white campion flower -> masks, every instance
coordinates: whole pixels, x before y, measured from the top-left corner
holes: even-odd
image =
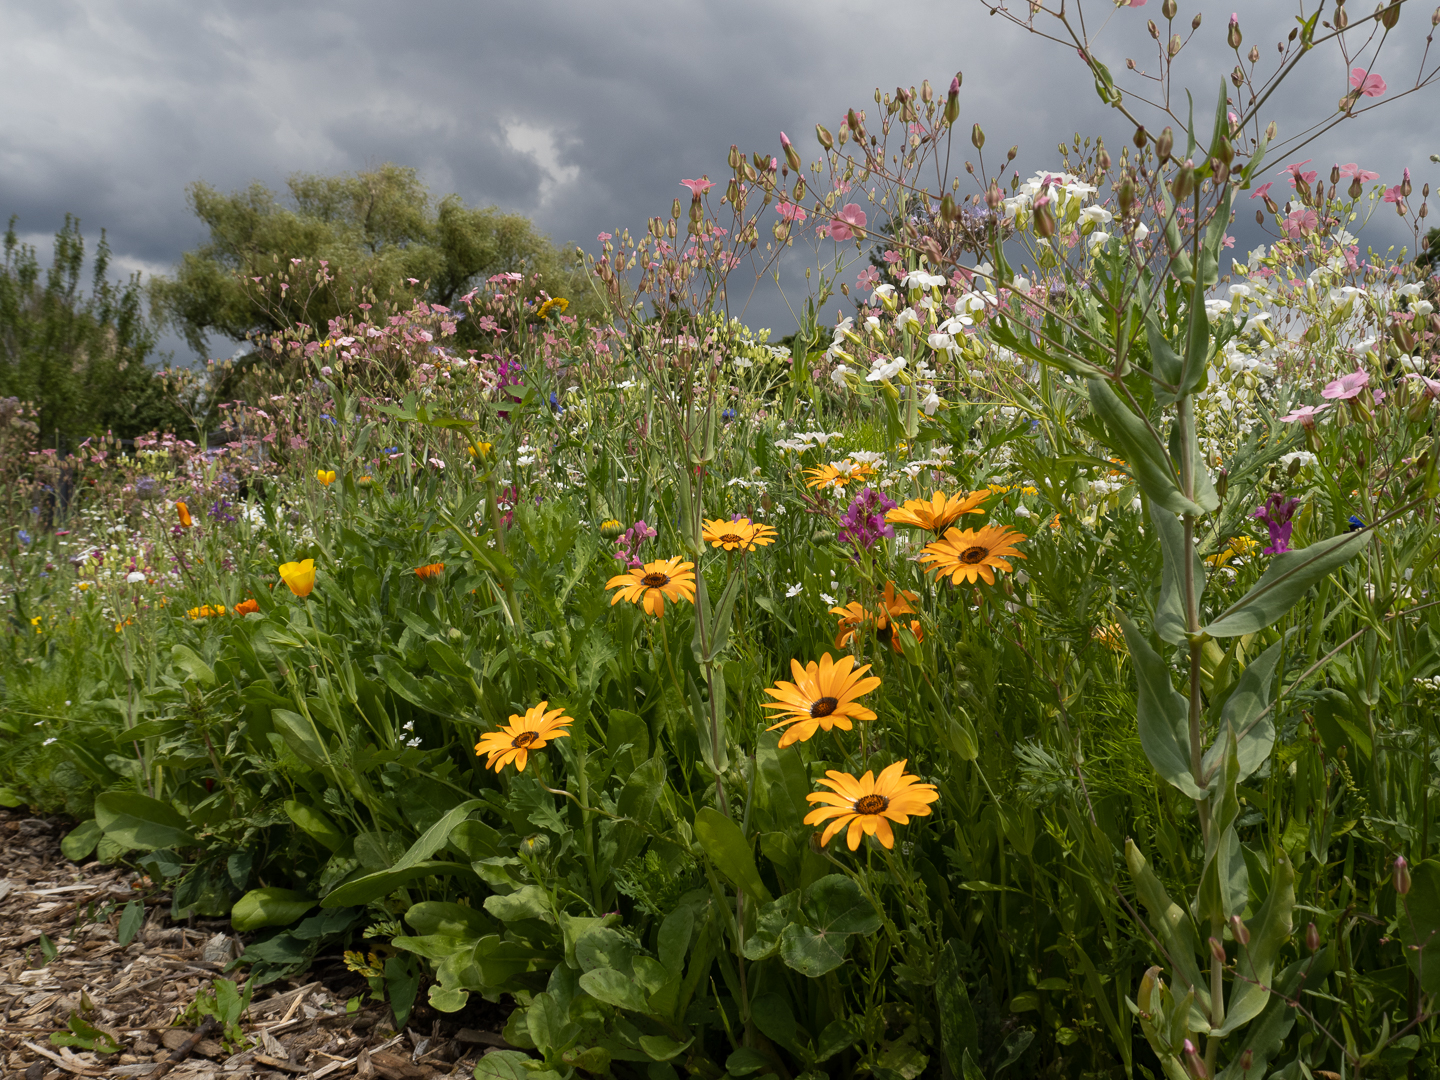
[[[737,356],[731,359],[734,367],[743,370],[753,367],[753,361],[746,358]]]
[[[1080,213],[1080,219],[1082,223],[1088,222],[1097,225],[1106,225],[1113,219],[1113,214],[1102,206],[1092,205],[1082,209]]]
[[[922,324],[917,314],[913,308],[907,307],[898,312],[895,319],[896,328],[903,331],[908,328],[913,328],[918,331]]]
[[[1102,247],[1110,238],[1110,234],[1102,230],[1098,230],[1090,234],[1088,238],[1089,245],[1092,250]]]
[[[1301,466],[1314,466],[1318,463],[1318,459],[1313,453],[1306,451],[1297,451],[1280,456],[1279,465],[1288,468],[1293,461],[1299,461]]]
[[[1248,298],[1252,296],[1253,291],[1248,285],[1242,284],[1233,284],[1229,286],[1228,291],[1232,299],[1241,298]]]
[[[1414,314],[1420,316],[1430,316],[1435,310],[1434,306],[1430,301],[1415,299],[1411,301],[1411,309]]]
[[[1138,242],[1144,241],[1152,231],[1142,222],[1136,224],[1133,233],[1134,240]]]
[[[885,300],[893,298],[895,293],[895,286],[888,283],[882,283],[875,288],[870,297],[870,304],[873,306],[879,305]]]
[[[1030,279],[1023,275],[1015,275],[1012,280],[1010,286],[1013,291],[1021,293],[1028,293],[1032,286]]]
[[[1425,367],[1424,360],[1420,357],[1409,355],[1402,355],[1397,360],[1397,365],[1409,372],[1422,372]]]
[[[994,267],[987,261],[982,261],[975,266],[973,273],[977,276],[984,278],[992,278],[994,274]]]
[[[803,583],[797,583],[789,586],[785,594],[787,599],[795,597],[803,592]]]
[[[143,573],[136,571],[131,571],[126,578],[127,583],[134,584],[145,582],[145,576]]]
[[[879,331],[881,324],[879,318],[873,315],[867,317],[864,321],[865,329],[869,332]]]
[[[923,270],[916,270],[908,273],[903,282],[906,288],[943,288],[946,284],[947,279],[943,276],[929,273]]]
[[[831,380],[839,387],[845,387],[847,384],[847,376],[851,374],[851,370],[846,364],[838,364],[832,371],[830,375]]]
[[[876,382],[891,379],[907,366],[907,361],[905,357],[899,356],[887,361],[883,357],[873,361],[871,370],[866,377],[867,381]]]
[[[957,313],[974,313],[983,312],[987,306],[987,302],[993,303],[997,300],[993,293],[972,291],[964,294],[956,300],[956,307]]]
[[[1421,283],[1413,282],[1397,287],[1395,291],[1398,296],[1417,297],[1421,292],[1423,287]]]
[[[973,325],[973,320],[968,314],[956,314],[940,323],[938,330],[954,337],[962,333],[964,329]]]
[[[933,416],[941,403],[941,400],[932,386],[928,394],[921,401],[921,407],[927,416]]]
[[[955,344],[954,338],[950,334],[942,332],[933,332],[928,335],[927,340],[927,344],[933,349],[939,351],[947,350],[953,348]]]

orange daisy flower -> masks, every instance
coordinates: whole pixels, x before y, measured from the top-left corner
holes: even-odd
[[[543,701],[522,715],[511,714],[509,723],[498,731],[483,734],[475,748],[476,756],[487,755],[486,766],[498,772],[507,764],[513,762],[520,773],[525,770],[529,754],[542,748],[549,742],[571,734],[563,728],[575,722],[572,718],[564,715],[564,709],[546,711],[549,701]]]
[[[710,542],[714,548],[722,548],[727,551],[741,550],[746,552],[753,551],[756,547],[772,544],[776,538],[776,531],[768,525],[754,523],[747,518],[738,518],[732,521],[721,519],[705,520],[702,535],[703,542]]]
[[[875,468],[869,464],[852,462],[847,460],[806,469],[807,488],[823,490],[834,487],[842,487],[867,479],[875,474]]]
[[[445,566],[444,562],[437,562],[416,568],[414,572],[419,579],[426,580],[438,577],[444,572]]]
[[[907,500],[901,507],[888,511],[886,521],[892,524],[907,525],[940,534],[954,522],[967,513],[986,513],[978,505],[992,494],[989,490],[977,490],[965,495],[948,496],[939,491],[935,491],[931,499]]]
[[[876,713],[856,703],[856,699],[881,685],[879,677],[862,677],[870,668],[869,664],[855,669],[853,656],[844,655],[836,661],[827,652],[818,663],[813,661],[802,668],[798,660],[791,660],[794,683],[777,679],[776,686],[765,690],[775,701],[764,703],[763,708],[777,710],[778,721],[766,730],[790,726],[778,742],[781,748],[809,739],[819,730],[829,731],[833,728],[847,731],[853,728],[852,720],[870,721],[875,719]]]
[[[693,603],[696,589],[693,563],[676,558],[654,561],[611,578],[605,588],[621,590],[612,598],[612,606],[624,600],[641,605],[647,613],[663,618],[664,601],[668,599],[673,603],[683,599]]]
[[[807,794],[807,801],[821,805],[807,814],[803,820],[806,825],[817,825],[828,820],[820,842],[823,847],[841,830],[846,830],[847,845],[852,852],[858,848],[862,835],[876,836],[886,849],[893,848],[894,838],[890,823],[908,824],[910,816],[927,816],[931,814],[930,804],[939,798],[934,785],[920,783],[918,777],[903,771],[907,761],[903,759],[881,771],[878,778],[869,770],[861,778],[831,769],[820,782],[833,790]]]
[[[1023,534],[998,525],[989,525],[978,531],[950,528],[940,540],[925,546],[919,558],[923,562],[929,562],[940,577],[949,576],[955,585],[965,581],[972,584],[979,578],[992,585],[995,580],[994,569],[1009,571],[1013,569],[1006,557],[1028,558],[1012,545],[1028,538]]]

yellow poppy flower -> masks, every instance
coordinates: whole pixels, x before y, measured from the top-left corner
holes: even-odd
[[[852,852],[858,848],[862,835],[875,835],[886,849],[893,848],[894,838],[890,823],[908,824],[910,816],[927,816],[931,814],[930,804],[938,799],[938,793],[933,785],[921,783],[918,777],[903,771],[907,761],[903,759],[883,770],[877,778],[871,770],[859,778],[847,773],[831,770],[818,782],[832,788],[827,792],[813,792],[806,796],[807,801],[821,805],[807,814],[803,820],[807,826],[829,821],[819,841],[823,847],[841,830],[846,830],[847,845]]]
[[[334,482],[336,478],[336,474],[334,470],[327,470],[319,469],[316,474],[317,478],[323,485],[328,486]]]
[[[676,558],[654,561],[611,578],[605,588],[621,590],[612,598],[612,606],[624,600],[641,605],[647,613],[662,617],[665,599],[676,602],[682,599],[694,602],[696,589],[693,563]]]
[[[298,562],[288,562],[278,567],[279,575],[295,596],[302,598],[309,596],[315,584],[315,568],[313,559],[308,559]]]
[[[948,496],[937,490],[930,499],[907,500],[901,507],[887,511],[886,518],[887,523],[911,526],[940,534],[954,522],[967,513],[986,513],[978,505],[992,493],[988,490],[978,490],[963,496],[959,495]]]
[[[762,704],[763,708],[777,710],[778,721],[766,730],[790,726],[778,742],[781,748],[809,739],[819,730],[831,731],[832,727],[847,731],[853,728],[852,719],[864,721],[875,720],[874,712],[856,703],[856,699],[882,685],[878,677],[862,677],[870,668],[869,664],[855,669],[853,656],[843,655],[837,662],[827,652],[818,663],[812,661],[803,668],[797,659],[791,661],[794,683],[778,679],[775,687],[765,689],[765,693],[778,700]]]
[[[734,520],[715,519],[703,521],[702,541],[711,543],[714,548],[722,548],[727,551],[741,550],[746,552],[753,551],[756,547],[772,544],[776,537],[775,529],[767,525],[753,523],[747,518],[738,518]]]
[[[972,584],[979,578],[993,585],[995,580],[994,569],[1009,571],[1013,568],[1005,557],[1028,558],[1012,545],[1027,539],[1025,535],[998,525],[989,525],[978,531],[950,528],[940,540],[925,546],[919,558],[923,562],[929,562],[940,577],[949,576],[955,585],[964,580]]]
[[[498,772],[506,765],[513,761],[519,773],[525,770],[529,753],[543,748],[548,742],[571,734],[563,729],[575,721],[564,714],[563,708],[547,711],[548,701],[542,701],[523,715],[511,714],[508,724],[498,731],[484,734],[475,747],[476,756],[487,755],[486,766]]]

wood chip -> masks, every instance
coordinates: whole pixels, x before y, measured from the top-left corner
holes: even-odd
[[[279,1059],[266,1054],[255,1053],[254,1060],[267,1066],[295,1074],[301,1074],[308,1071],[305,1067],[296,1065],[286,1060]]]
[[[87,1076],[104,1076],[104,1071],[97,1068],[87,1066],[75,1059],[73,1054],[69,1054],[69,1059],[27,1040],[22,1040],[21,1045],[35,1053],[54,1062],[63,1071],[76,1075]]]

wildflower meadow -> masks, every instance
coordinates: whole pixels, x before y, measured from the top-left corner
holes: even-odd
[[[495,274],[451,304],[328,297],[325,266],[298,259],[248,283],[256,296],[313,293],[342,314],[255,341],[270,360],[199,441],[157,432],[127,447],[100,435],[69,456],[43,450],[25,402],[0,402],[4,628],[0,712],[0,799],[69,814],[68,857],[124,863],[171,895],[171,917],[227,917],[248,943],[231,976],[260,987],[341,949],[404,1028],[412,1013],[504,1007],[504,1047],[480,1057],[475,1076],[666,1078],[1401,1077],[1440,1071],[1440,626],[1437,291],[1425,247],[1428,184],[1305,158],[1314,133],[1432,84],[1434,59],[1412,76],[1385,65],[1389,34],[1430,35],[1437,20],[1411,3],[1316,9],[1263,62],[1240,25],[1196,26],[1169,0],[1092,11],[1148,24],[1164,72],[1192,34],[1224,34],[1236,62],[1182,104],[1165,82],[1157,106],[1121,90],[1070,4],[996,6],[1047,62],[1065,55],[1111,110],[1112,126],[1045,152],[999,148],[968,110],[961,74],[883,93],[769,149],[731,148],[727,175],[680,179],[675,203],[580,252],[589,297],[551,295],[524,273]],[[736,300],[777,273],[806,284],[789,337],[745,326]],[[1283,134],[1265,116],[1268,95],[1297,69],[1313,91],[1316,130]],[[1412,242],[1377,252],[1363,238],[1373,215],[1400,218]],[[1266,240],[1247,252],[1233,234],[1253,217]]]

